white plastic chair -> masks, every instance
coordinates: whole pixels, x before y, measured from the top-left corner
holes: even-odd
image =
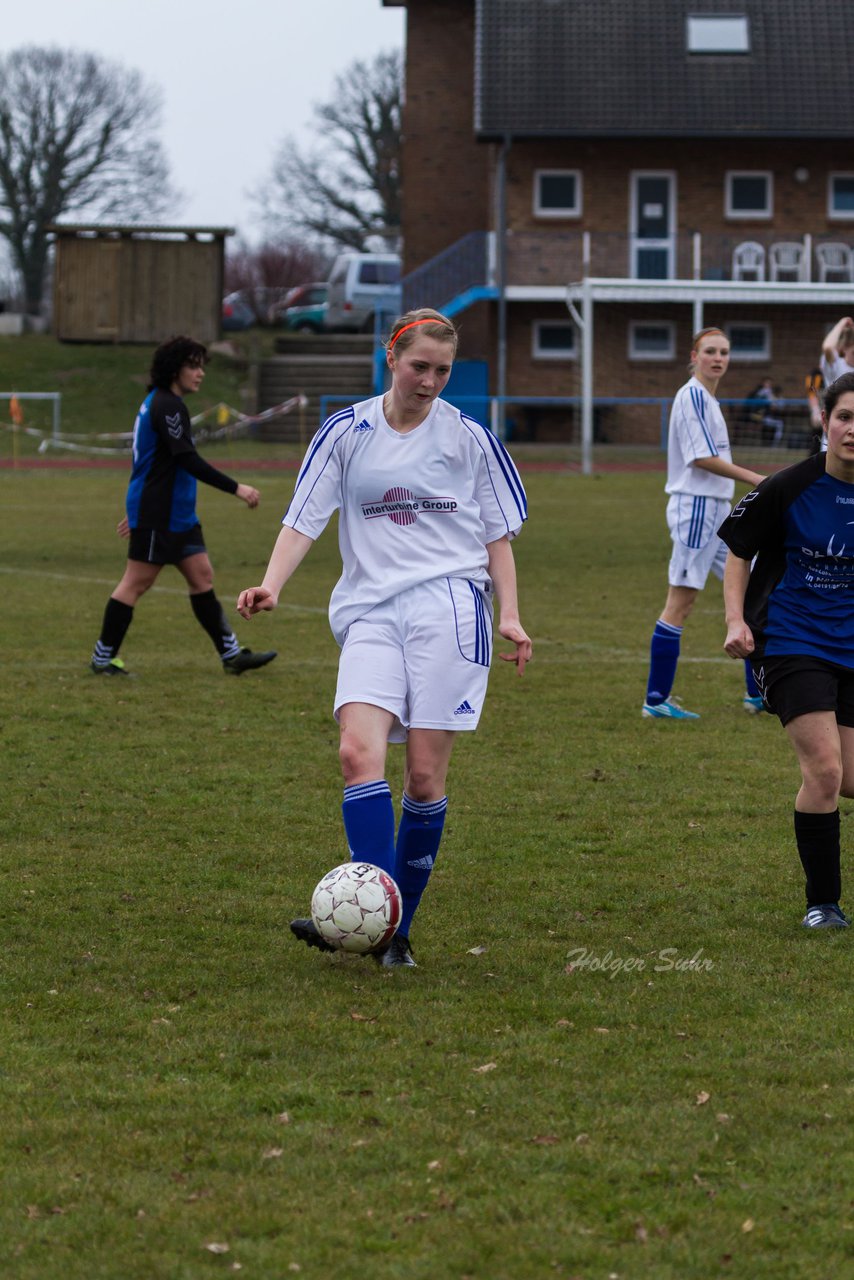
[[[816,245],[815,251],[820,283],[825,282],[831,277],[839,282],[854,282],[854,253],[848,244],[841,242],[827,242]]]
[[[769,277],[771,281],[791,280],[798,281],[805,279],[806,258],[804,243],[797,242],[777,242],[771,245],[769,252]]]
[[[732,280],[748,280],[765,281],[765,249],[760,243],[748,241],[738,244],[733,251]]]

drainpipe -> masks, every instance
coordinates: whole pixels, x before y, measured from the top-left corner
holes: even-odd
[[[497,246],[496,257],[496,282],[498,291],[496,395],[493,399],[491,413],[493,431],[500,440],[506,439],[507,349],[506,259],[506,162],[512,138],[506,134],[499,149],[496,179],[496,204],[495,217]]]

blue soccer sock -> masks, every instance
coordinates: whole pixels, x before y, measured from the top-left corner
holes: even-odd
[[[345,787],[342,814],[350,852],[351,860],[373,863],[393,877],[395,870],[395,827],[394,812],[389,785],[384,779]]]
[[[402,810],[397,838],[395,878],[401,891],[403,906],[399,932],[408,938],[411,923],[432,871],[441,841],[447,808],[447,796],[438,801],[418,802],[403,793]]]
[[[751,663],[749,659],[744,659],[745,670],[746,690],[748,696],[752,698],[762,696],[754,677]]]
[[[668,698],[673,687],[679,657],[682,628],[668,624],[659,619],[653,632],[650,649],[650,667],[646,698],[647,705],[659,705]]]

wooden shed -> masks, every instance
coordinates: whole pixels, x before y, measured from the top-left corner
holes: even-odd
[[[229,228],[197,228],[160,226],[53,225],[50,229],[55,238],[53,331],[61,341],[158,343],[175,334],[186,333],[205,343],[220,337],[225,238],[234,232]]]

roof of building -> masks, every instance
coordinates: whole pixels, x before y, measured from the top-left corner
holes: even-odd
[[[235,234],[234,228],[201,226],[142,224],[90,223],[52,223],[47,226],[47,230],[57,235],[120,236],[164,236],[192,238],[199,236],[222,238]]]
[[[475,128],[482,138],[511,134],[533,136],[729,136],[854,137],[854,65],[845,36],[851,8],[844,0],[639,0],[476,0]],[[734,26],[747,34],[747,52],[688,52],[688,17],[746,19]]]

